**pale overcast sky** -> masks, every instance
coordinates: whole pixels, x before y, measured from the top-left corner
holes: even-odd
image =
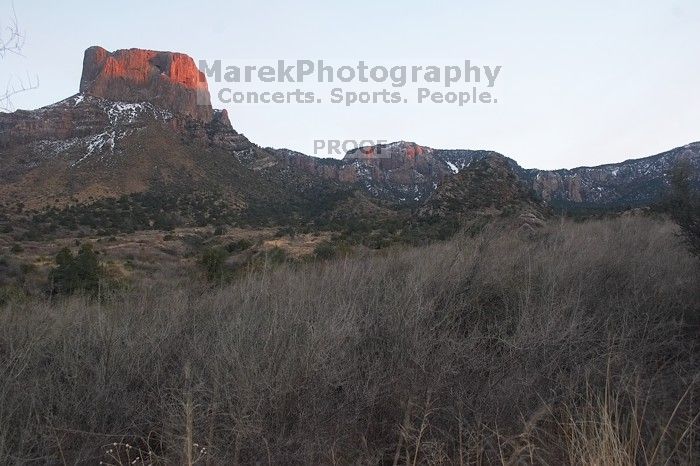
[[[377,64],[414,64],[460,62],[466,59],[482,64],[503,66],[494,89],[498,104],[460,107],[447,105],[370,105],[347,107],[340,105],[259,105],[227,106],[234,127],[260,146],[285,147],[312,154],[315,139],[360,139],[407,140],[438,148],[492,149],[514,158],[524,166],[550,169],[599,164],[650,155],[700,140],[700,0],[479,1],[303,1],[142,1],[14,0],[18,20],[27,37],[23,57],[6,57],[0,66],[0,79],[6,81],[13,76],[38,75],[41,87],[16,97],[15,108],[32,109],[52,103],[77,93],[84,49],[95,44],[111,50],[133,47],[184,52],[196,58],[253,61],[283,58],[355,63],[360,59]],[[0,0],[0,18],[6,19],[11,11],[11,1]]]

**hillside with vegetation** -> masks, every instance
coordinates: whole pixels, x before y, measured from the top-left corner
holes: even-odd
[[[210,464],[565,464],[693,464],[698,454],[698,440],[700,262],[685,249],[675,225],[662,219],[630,217],[582,222],[553,222],[528,235],[489,228],[475,235],[458,234],[451,240],[414,248],[394,248],[382,254],[364,253],[309,263],[269,259],[229,283],[213,287],[184,278],[124,289],[87,291],[70,298],[11,300],[0,309],[0,457],[3,463]],[[88,251],[63,257],[63,275],[80,261],[92,264]]]

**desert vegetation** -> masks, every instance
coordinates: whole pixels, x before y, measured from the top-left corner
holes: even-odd
[[[95,294],[55,295],[29,300],[9,300],[0,310],[0,463],[7,464],[472,464],[697,464],[700,457],[698,332],[700,321],[700,262],[684,246],[676,225],[663,219],[631,216],[583,222],[555,221],[533,231],[487,226],[478,232],[420,247],[397,246],[379,251],[336,254],[324,243],[315,262],[270,262],[230,281],[174,281]],[[223,251],[202,258],[215,276],[220,272]]]

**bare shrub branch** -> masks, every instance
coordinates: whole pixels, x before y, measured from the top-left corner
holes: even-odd
[[[13,3],[11,14],[6,26],[0,23],[0,59],[4,59],[8,55],[12,54],[22,56],[22,50],[24,46],[26,38],[24,32],[20,29]],[[20,78],[16,76],[11,76],[7,79],[7,83],[4,90],[0,95],[0,111],[10,111],[14,109],[12,102],[13,97],[21,93],[38,88],[39,81],[37,76],[32,77],[28,72],[26,78]]]
[[[21,30],[20,30],[14,6],[13,3],[12,12],[7,26],[0,25],[0,58],[4,58],[8,54],[15,54],[20,55],[25,42],[25,36]]]

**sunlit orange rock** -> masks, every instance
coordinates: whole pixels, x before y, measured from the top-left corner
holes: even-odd
[[[135,49],[121,50],[109,52],[103,48],[95,46],[87,49],[85,53],[80,88],[80,92],[114,101],[135,102],[149,102],[160,107],[207,122],[212,121],[213,113],[205,75],[197,68],[193,59],[186,54]]]
[[[374,158],[376,154],[375,149],[372,145],[372,147],[366,147],[360,148],[360,150],[362,154],[362,158]]]

